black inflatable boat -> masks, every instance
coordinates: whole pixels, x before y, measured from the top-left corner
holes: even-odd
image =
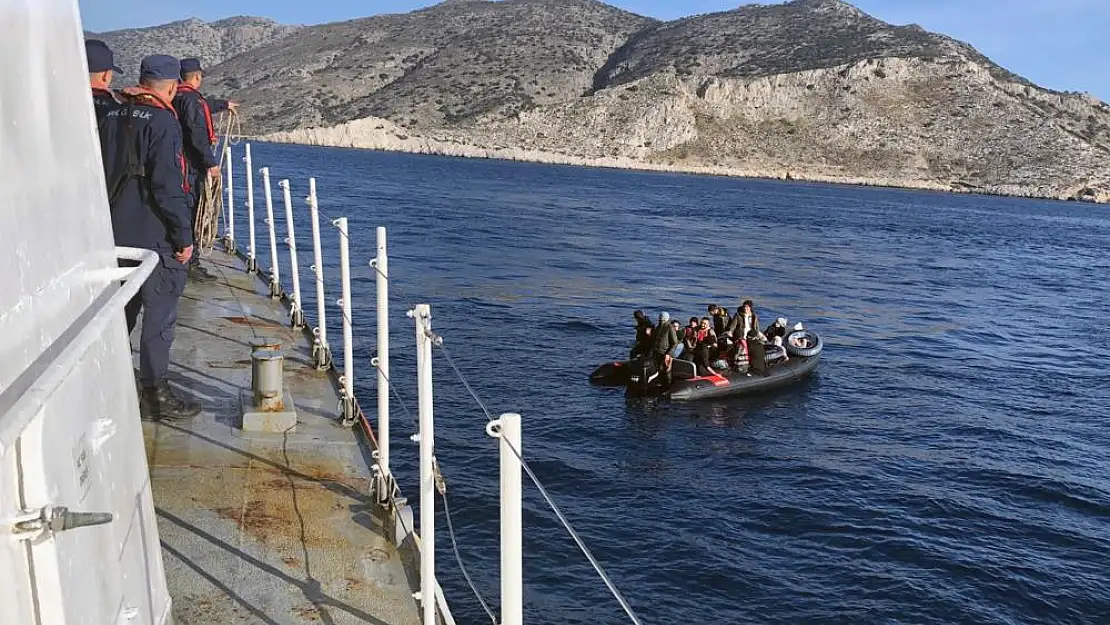
[[[605,363],[593,371],[590,376],[591,383],[603,386],[625,386],[630,394],[641,395],[665,395],[676,401],[684,401],[765,392],[789,386],[806,378],[815,370],[819,362],[822,345],[819,337],[811,332],[806,332],[810,347],[803,348],[791,347],[786,350],[792,354],[786,362],[773,362],[766,366],[763,372],[740,372],[733,370],[713,376],[698,376],[693,362],[680,359],[672,360],[672,382],[664,389],[661,376],[652,358]]]
[[[590,382],[597,385],[604,386],[625,386],[629,383],[629,378],[632,366],[636,361],[616,361],[603,364],[593,371],[590,376]]]
[[[684,401],[763,392],[778,389],[795,383],[807,377],[815,370],[820,359],[820,354],[808,358],[794,357],[784,363],[770,365],[764,374],[750,372],[744,373],[732,371],[714,376],[696,377],[685,379],[675,379],[666,392],[673,401]]]

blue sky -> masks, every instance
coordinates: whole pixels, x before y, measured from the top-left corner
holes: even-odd
[[[1043,86],[1063,90],[1088,91],[1110,102],[1110,39],[1103,36],[1110,19],[1110,0],[855,0],[856,6],[883,20],[897,24],[914,23],[968,42],[1003,66]],[[189,2],[153,2],[149,0],[79,0],[86,29],[96,31],[152,25],[190,17],[212,20],[235,15],[265,16],[284,23],[309,24],[349,19],[380,13],[405,12],[435,3],[427,0],[325,0],[317,3],[300,0],[193,0]],[[609,0],[609,3],[637,13],[665,19],[729,9],[744,3],[715,0]]]

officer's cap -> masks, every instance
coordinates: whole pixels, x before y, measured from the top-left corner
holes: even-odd
[[[153,55],[145,58],[141,61],[140,70],[140,79],[147,79],[160,80],[171,79],[175,80],[179,78],[181,64],[176,57],[166,55]]]
[[[114,54],[103,40],[90,39],[85,41],[86,54],[89,73],[97,73],[111,70],[117,73],[122,73],[122,69],[114,64]]]
[[[198,58],[189,57],[191,58],[185,58],[181,60],[181,73],[182,75],[193,72],[204,71]]]

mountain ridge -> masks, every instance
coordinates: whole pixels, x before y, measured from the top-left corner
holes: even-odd
[[[298,28],[267,39],[213,67],[206,89],[244,101],[244,120],[250,132],[275,141],[652,169],[850,182],[1023,196],[1102,201],[1110,200],[1110,174],[1103,163],[1110,154],[1110,107],[1093,97],[1044,89],[996,64],[968,44],[918,27],[889,25],[840,0],[801,0],[775,5],[751,5],[666,22],[644,17],[592,0],[453,0],[415,11]]]
[[[104,40],[114,51],[117,63],[124,71],[124,76],[134,79],[138,74],[139,63],[144,56],[158,52],[181,57],[199,57],[205,66],[213,66],[222,61],[285,36],[301,27],[290,25],[282,25],[271,19],[251,16],[234,16],[210,22],[206,22],[194,17],[150,27],[132,28],[101,32],[85,32],[86,37]]]

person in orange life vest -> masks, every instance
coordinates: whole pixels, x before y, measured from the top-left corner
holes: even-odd
[[[115,73],[122,73],[122,69],[114,64],[114,54],[104,41],[91,39],[85,41],[86,55],[95,113],[98,124],[102,121],[107,112],[117,107],[120,103],[118,97],[111,89],[111,83]]]
[[[717,344],[717,337],[711,325],[710,317],[703,317],[694,333],[694,347],[688,359],[693,361],[697,367],[699,374],[703,372],[709,375],[717,375],[716,371],[710,366],[710,361]]]
[[[676,325],[676,330],[680,339],[680,343],[674,350],[673,355],[676,359],[686,354],[689,358],[692,358],[692,352],[697,344],[697,339],[696,334],[699,327],[699,321],[698,317],[691,317],[687,326],[683,327],[678,327],[678,320],[673,321]]]
[[[160,262],[138,293],[124,308],[129,333],[135,328],[141,310],[143,317],[139,347],[140,410],[143,418],[152,420],[188,418],[200,413],[200,404],[179,396],[168,385],[169,358],[177,320],[178,305],[187,280],[187,264],[193,254],[193,236],[185,183],[180,128],[171,102],[177,87],[179,63],[175,57],[156,55],[142,59],[139,85],[120,91],[121,103],[106,114],[99,132],[115,245],[150,249],[160,254]]]
[[[185,156],[188,167],[187,178],[191,191],[190,206],[194,223],[207,176],[220,177],[219,156],[213,151],[219,142],[212,116],[225,110],[236,110],[237,103],[215,98],[208,99],[199,92],[203,79],[203,69],[199,60],[195,58],[186,58],[181,60],[180,82],[173,103],[181,125]],[[190,277],[200,281],[211,281],[216,278],[200,266],[199,255],[194,255],[190,268]]]

